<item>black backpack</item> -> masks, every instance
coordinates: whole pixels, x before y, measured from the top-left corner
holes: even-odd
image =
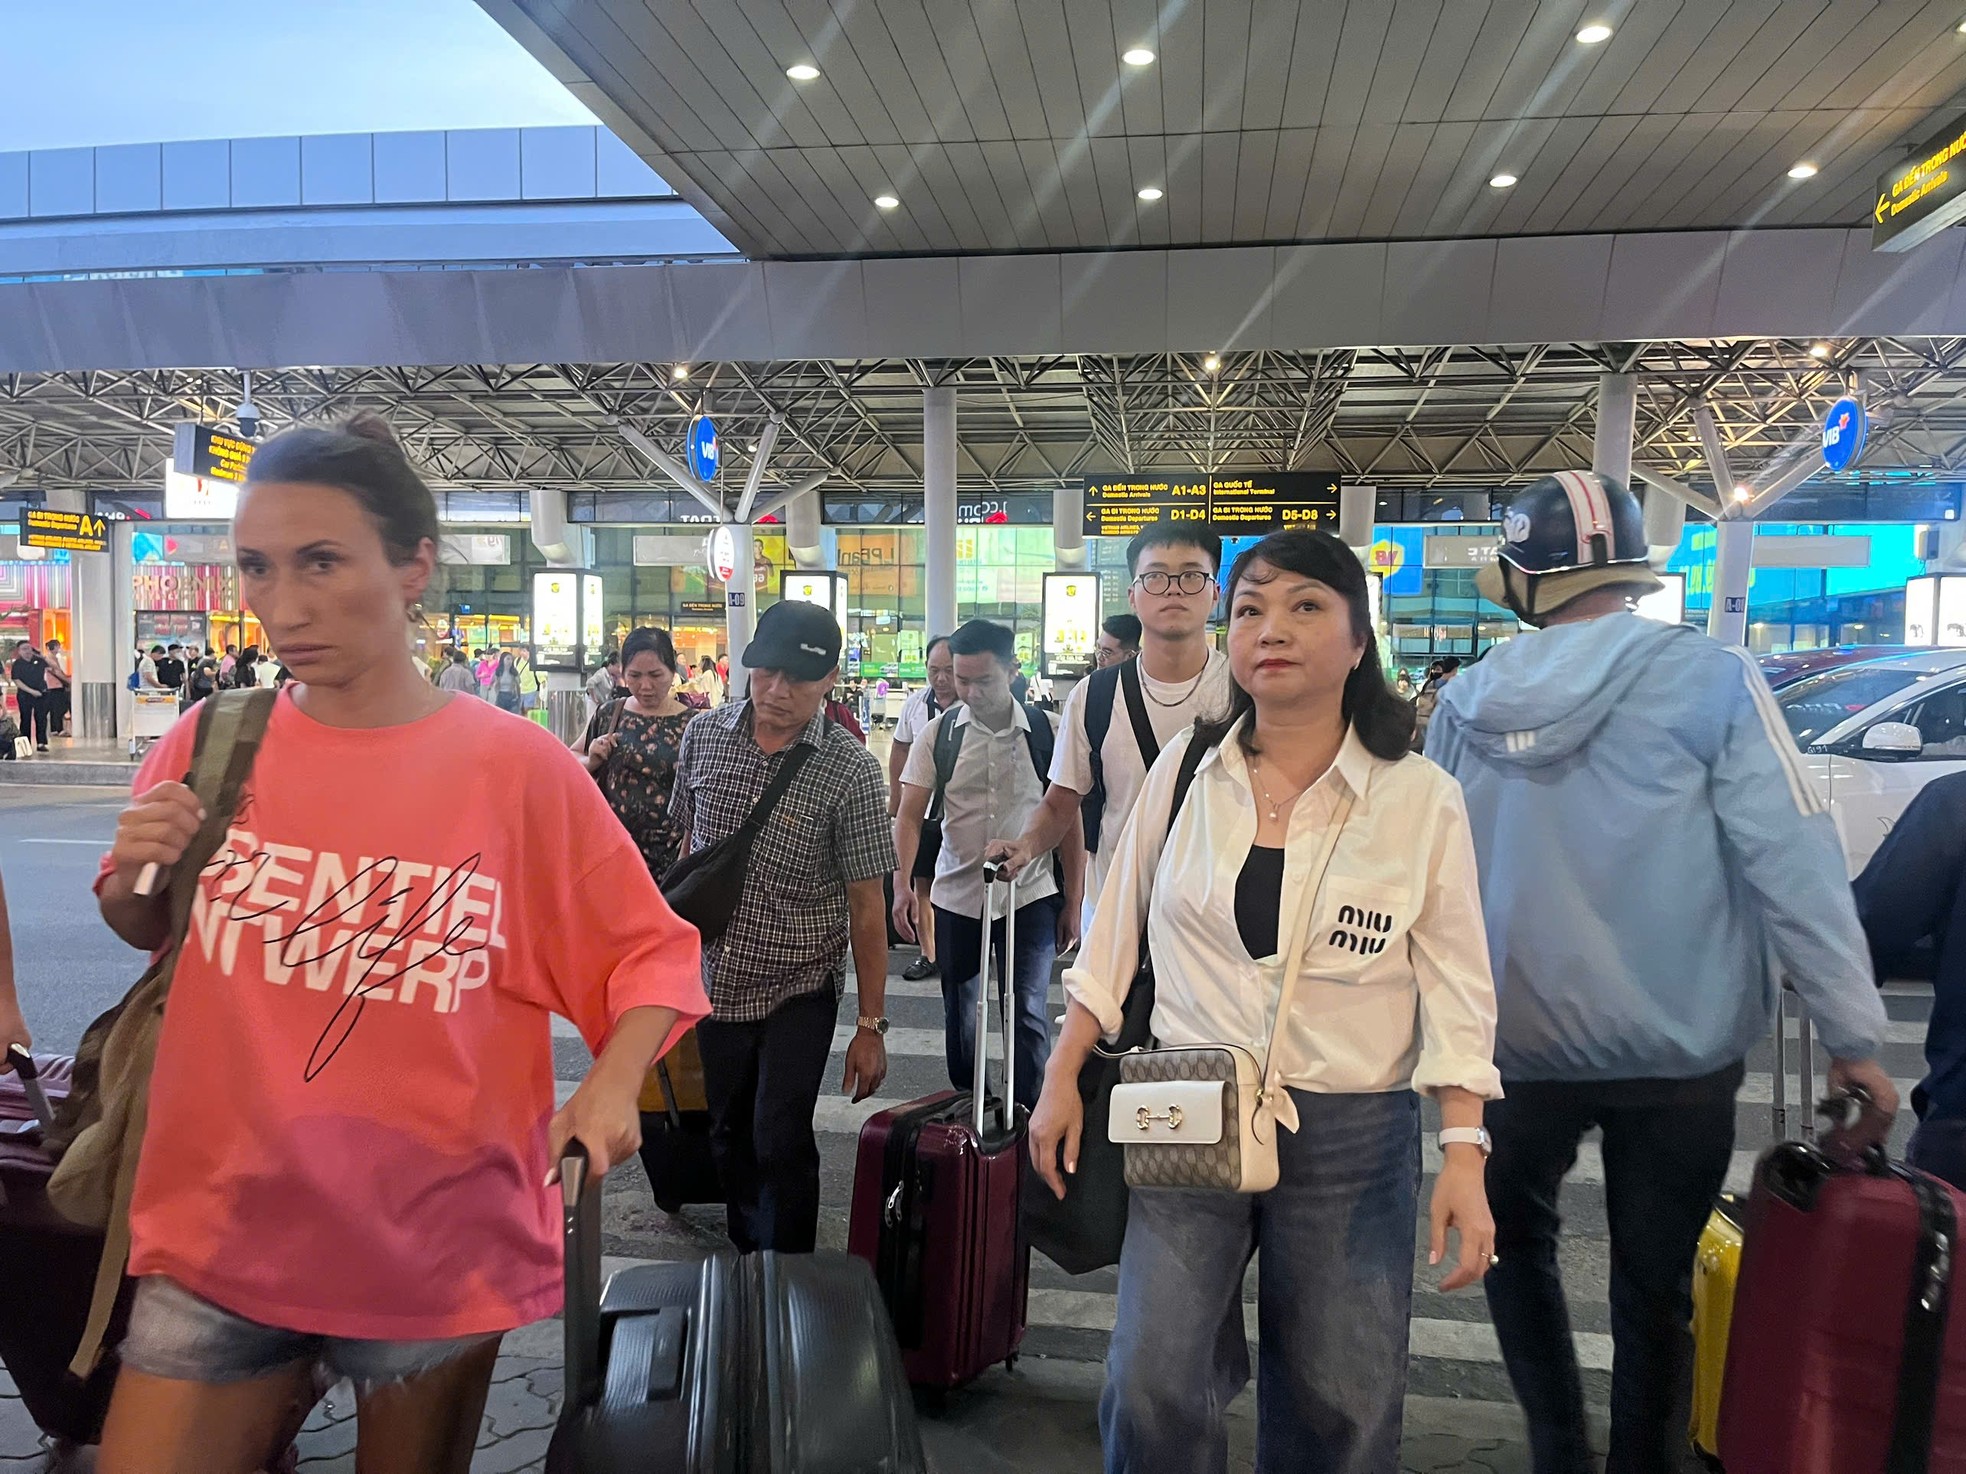
[[[942,808],[943,793],[952,777],[968,725],[948,719],[961,707],[959,702],[941,714],[934,743],[933,758],[937,781],[931,801],[931,810],[939,814]],[[1055,750],[1056,734],[1048,715],[1028,704],[1021,703],[1029,725],[1025,740],[1043,791],[1049,791],[1050,771]]]
[[[1092,784],[1080,807],[1087,852],[1098,851],[1106,798],[1103,765],[1103,746],[1111,726],[1117,695],[1124,688],[1129,719],[1144,768],[1150,771],[1162,750],[1147,711],[1136,657],[1098,670],[1088,679],[1085,716]]]

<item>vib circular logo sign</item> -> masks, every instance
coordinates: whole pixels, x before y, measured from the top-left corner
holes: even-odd
[[[1832,473],[1842,473],[1857,460],[1863,449],[1867,434],[1867,417],[1863,408],[1854,398],[1844,397],[1833,404],[1825,417],[1822,434],[1822,459]]]
[[[717,429],[710,416],[700,415],[691,420],[687,440],[687,456],[690,470],[700,481],[711,482],[717,478],[720,465],[720,447]]]

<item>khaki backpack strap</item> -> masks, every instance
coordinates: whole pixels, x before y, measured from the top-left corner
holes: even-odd
[[[170,925],[164,974],[151,1007],[162,1010],[169,983],[169,970],[186,934],[202,871],[223,844],[278,696],[274,690],[254,688],[217,693],[202,703],[189,784],[205,808],[206,820],[172,873],[169,890]],[[131,1244],[130,1212],[147,1119],[147,1098],[154,1055],[145,1054],[137,1067],[118,1153],[116,1177],[88,1319],[70,1369],[76,1376],[87,1378],[97,1365],[126,1273]]]
[[[170,912],[169,948],[174,954],[187,931],[201,872],[223,845],[242,790],[252,768],[278,694],[271,689],[250,688],[216,693],[203,702],[189,784],[205,808],[206,820],[179,863],[173,868],[169,892]]]
[[[125,1280],[131,1246],[131,1207],[147,1113],[149,1074],[147,1066],[126,1120],[126,1135],[119,1154],[113,1199],[85,1326],[69,1369],[76,1378],[87,1379],[99,1364],[112,1318]]]

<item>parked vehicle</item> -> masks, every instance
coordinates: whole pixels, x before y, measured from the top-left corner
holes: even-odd
[[[1847,665],[1915,652],[1902,645],[1842,645],[1758,656],[1757,662],[1764,677],[1771,688],[1778,691],[1816,674]]]
[[[1786,687],[1775,697],[1789,729],[1803,751],[1805,769],[1839,827],[1851,875],[1859,873],[1914,796],[1927,782],[1966,769],[1966,650],[1922,650],[1825,670]]]

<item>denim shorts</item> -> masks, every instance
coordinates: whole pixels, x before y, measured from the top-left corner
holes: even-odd
[[[400,1341],[350,1339],[295,1332],[260,1324],[213,1305],[165,1276],[146,1276],[138,1283],[126,1336],[119,1353],[122,1364],[148,1376],[213,1384],[250,1380],[300,1365],[323,1367],[335,1378],[347,1377],[362,1392],[415,1377],[499,1338],[496,1333],[438,1340]]]

